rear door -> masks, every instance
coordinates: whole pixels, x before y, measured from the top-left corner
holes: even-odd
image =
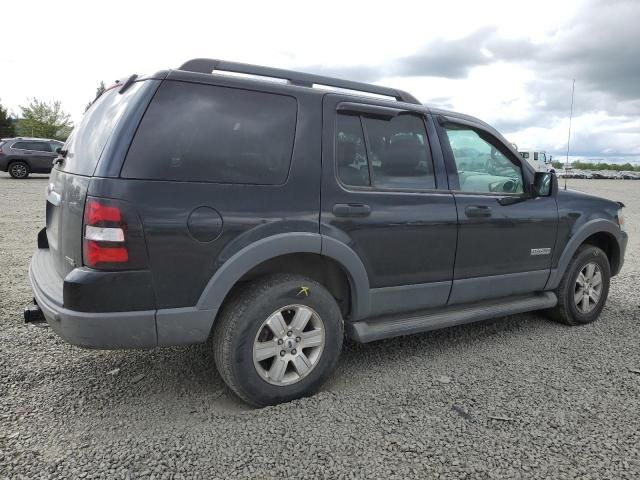
[[[514,154],[500,139],[480,125],[475,126],[464,121],[458,124],[454,119],[445,121],[439,130],[450,176],[449,182],[454,190],[459,222],[458,242],[450,304],[464,303],[542,290],[549,275],[558,222],[558,212],[555,196],[532,198],[528,190],[533,178],[533,172],[519,155]]]
[[[39,141],[28,142],[29,150],[28,155],[30,164],[33,172],[36,173],[47,173],[51,170],[54,157],[55,159],[55,154],[49,142]]]
[[[328,94],[324,100],[322,209],[321,216],[321,232],[348,244],[361,259],[367,272],[371,289],[370,316],[445,305],[450,291],[456,244],[456,212],[454,199],[443,178],[435,173],[444,171],[440,154],[434,156],[430,148],[427,119],[423,113],[405,107],[395,108],[383,103],[360,104],[351,97]]]

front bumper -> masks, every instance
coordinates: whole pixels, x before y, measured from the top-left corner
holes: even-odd
[[[51,328],[61,337],[69,343],[83,347],[105,349],[128,348],[150,348],[158,345],[155,318],[156,310],[148,310],[117,312],[83,312],[65,308],[63,294],[65,280],[58,275],[55,269],[48,249],[38,249],[33,256],[29,270],[29,278],[36,301]]]

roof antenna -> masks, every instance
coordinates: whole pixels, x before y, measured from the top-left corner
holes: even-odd
[[[574,101],[575,83],[575,79],[573,79],[572,91],[571,102],[570,112],[569,127],[568,134],[567,149],[566,160],[565,164],[564,189],[567,190],[567,176],[569,164],[569,158],[570,144],[571,132],[572,118]]]

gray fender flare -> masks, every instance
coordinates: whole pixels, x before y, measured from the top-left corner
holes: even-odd
[[[579,228],[570,238],[561,255],[556,268],[552,270],[544,290],[551,290],[557,288],[572,258],[579,247],[587,238],[594,234],[603,232],[611,234],[620,245],[621,232],[618,226],[610,220],[600,219],[595,219],[589,221]]]
[[[235,253],[221,266],[209,281],[195,306],[190,307],[156,310],[157,345],[173,345],[197,343],[206,341],[210,333],[219,310],[226,297],[238,280],[254,267],[263,262],[282,255],[297,253],[311,253],[323,255],[336,261],[348,275],[351,291],[352,313],[353,318],[362,318],[369,312],[369,281],[363,264],[355,252],[343,242],[315,233],[293,232],[269,236],[254,242]]]
[[[326,256],[334,260],[341,265],[349,278],[352,296],[351,300],[355,315],[360,316],[368,310],[369,283],[365,268],[355,252],[345,244],[332,238],[313,233],[300,233],[279,234],[267,237],[251,244],[237,252],[222,265],[210,280],[203,291],[196,306],[200,310],[217,311],[230,291],[238,280],[254,267],[266,261],[279,256],[296,253],[313,253]]]

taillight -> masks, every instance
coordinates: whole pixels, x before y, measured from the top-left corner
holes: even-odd
[[[85,207],[83,233],[83,253],[84,265],[97,269],[114,270],[143,268],[146,264],[146,251],[141,223],[138,217],[130,206],[122,202],[109,199],[100,199],[92,197],[88,197]]]

